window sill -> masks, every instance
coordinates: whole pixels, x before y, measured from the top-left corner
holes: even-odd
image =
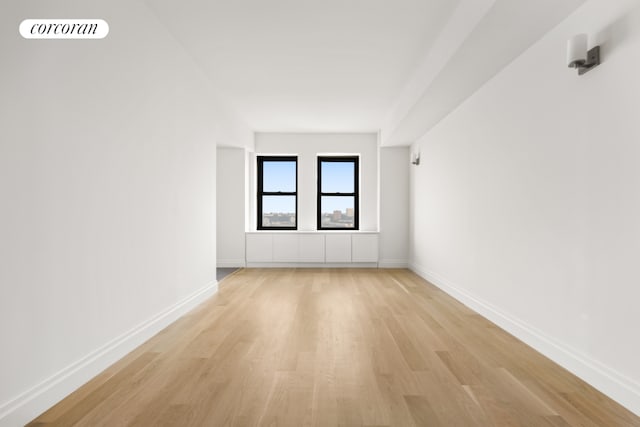
[[[346,233],[355,234],[376,234],[380,232],[376,230],[353,230],[345,229],[343,230],[253,230],[244,232],[247,234],[262,234],[266,233],[281,234],[335,234],[333,233],[342,234]]]

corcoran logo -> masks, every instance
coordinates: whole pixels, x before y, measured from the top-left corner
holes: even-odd
[[[107,22],[101,19],[26,19],[19,25],[19,31],[23,38],[30,39],[101,39],[107,36],[109,29]]]

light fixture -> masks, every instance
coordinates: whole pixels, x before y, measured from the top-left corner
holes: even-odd
[[[579,75],[584,74],[600,64],[600,46],[596,46],[588,50],[587,45],[587,34],[579,34],[569,38],[567,45],[567,59],[568,67],[577,69]]]
[[[412,153],[411,158],[411,164],[416,165],[416,166],[420,164],[420,154],[419,152],[417,153]]]

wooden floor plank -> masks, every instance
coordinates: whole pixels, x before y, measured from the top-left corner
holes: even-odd
[[[534,350],[408,270],[344,269],[243,269],[222,280],[218,294],[151,339],[30,423],[34,426],[210,426],[214,425],[333,426],[640,426],[639,418]]]

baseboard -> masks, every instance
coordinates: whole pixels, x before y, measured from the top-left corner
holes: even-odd
[[[293,262],[247,262],[246,267],[249,268],[377,268],[379,263],[315,263]]]
[[[634,413],[640,417],[640,384],[611,368],[571,347],[559,342],[554,338],[534,327],[516,318],[497,307],[463,290],[443,277],[414,263],[409,263],[409,268],[417,274],[468,307],[480,314],[572,373],[577,376]]]
[[[404,269],[408,268],[408,264],[409,266],[408,260],[404,259],[383,259],[378,262],[379,269],[380,268],[384,268],[393,269],[397,268]]]
[[[221,260],[217,260],[217,267],[222,268],[244,268],[245,266],[245,259],[219,259]]]
[[[16,397],[0,405],[0,426],[14,427],[24,425],[58,402],[150,338],[217,292],[219,283],[214,282],[202,288],[122,335],[116,338]]]

